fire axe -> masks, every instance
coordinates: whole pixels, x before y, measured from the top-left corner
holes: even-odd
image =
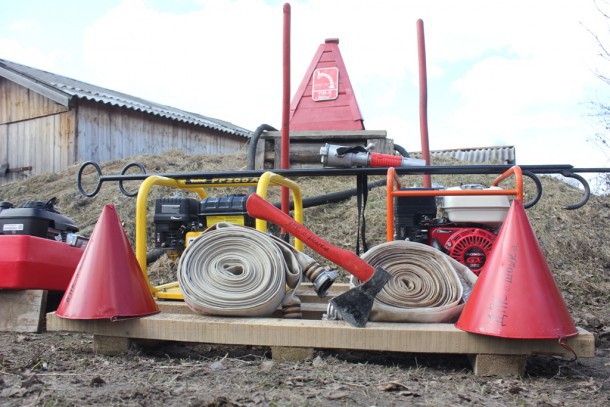
[[[324,167],[341,167],[345,168],[360,167],[396,167],[419,166],[425,166],[425,160],[387,154],[375,153],[371,152],[374,146],[370,143],[367,147],[361,146],[344,146],[332,145],[327,143],[320,149],[321,161]]]
[[[343,320],[356,327],[362,327],[366,326],[375,296],[379,293],[392,276],[387,271],[380,267],[374,267],[368,264],[354,253],[331,245],[257,194],[251,194],[246,201],[246,209],[250,216],[274,223],[300,240],[309,247],[328,260],[343,268],[364,283],[359,286],[355,287],[331,299],[330,301]]]

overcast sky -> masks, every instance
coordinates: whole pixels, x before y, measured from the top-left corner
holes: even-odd
[[[293,0],[291,4],[291,96],[296,91],[319,45],[327,38],[339,38],[339,45],[367,130],[387,130],[390,138],[410,151],[420,151],[416,20],[424,20],[428,74],[428,116],[431,149],[509,145],[516,146],[518,164],[542,164],[565,163],[583,167],[608,166],[608,157],[590,141],[598,130],[591,102],[608,102],[609,90],[594,74],[605,67],[591,31],[610,43],[609,27],[592,0],[430,1]],[[263,123],[281,127],[283,1],[243,0],[115,0],[93,1],[71,0],[0,0],[0,58],[6,59],[171,106],[224,120],[252,130]]]

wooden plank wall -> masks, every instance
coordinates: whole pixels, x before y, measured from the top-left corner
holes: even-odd
[[[73,158],[74,112],[68,111],[62,113],[21,121],[14,123],[0,125],[0,155],[3,163],[8,163],[11,168],[32,167],[31,171],[12,174],[12,180],[23,176],[48,172],[55,172],[60,171],[73,164]],[[4,183],[4,178],[0,178],[0,183]]]
[[[4,78],[0,78],[0,124],[4,124],[13,123],[25,120],[47,116],[68,111],[67,107],[59,104],[41,95]]]
[[[8,164],[8,125],[0,124],[0,165]]]
[[[0,164],[8,164],[10,168],[32,167],[32,171],[10,173],[0,179],[1,184],[39,173],[60,171],[73,164],[74,154],[74,113],[64,106],[57,103],[13,82],[0,78]]]
[[[81,162],[86,161],[104,162],[117,158],[123,158],[145,154],[156,154],[171,150],[180,150],[195,154],[217,154],[237,152],[244,148],[247,139],[172,120],[157,117],[123,108],[116,107],[81,101],[78,107],[77,161]]]

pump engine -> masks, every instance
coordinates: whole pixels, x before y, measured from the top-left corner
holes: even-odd
[[[5,201],[0,201],[0,235],[29,235],[61,242],[77,247],[82,247],[86,246],[88,239],[77,234],[79,229],[76,225],[73,220],[61,214],[56,207],[57,202],[57,198],[52,198],[47,201],[26,201],[15,207],[12,203]]]
[[[509,208],[508,197],[501,195],[468,195],[464,196],[445,196],[441,197],[427,196],[395,196],[394,211],[395,240],[408,240],[426,244],[436,248],[468,267],[477,275],[482,271],[500,227],[505,218]],[[464,190],[483,189],[481,184],[469,184],[448,189],[460,189]],[[498,189],[496,186],[489,189]]]
[[[220,197],[209,197],[200,201],[195,199],[181,196],[158,198],[155,203],[154,223],[155,227],[155,247],[164,250],[170,256],[180,255],[189,244],[191,240],[195,238],[206,228],[220,222],[228,222],[253,227],[255,220],[248,215],[245,206],[247,196],[239,194]]]

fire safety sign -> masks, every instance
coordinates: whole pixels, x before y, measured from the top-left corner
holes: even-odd
[[[327,68],[319,68],[314,71],[313,78],[312,99],[315,101],[320,101],[333,100],[338,98],[339,90],[339,71],[337,67],[331,67]]]

